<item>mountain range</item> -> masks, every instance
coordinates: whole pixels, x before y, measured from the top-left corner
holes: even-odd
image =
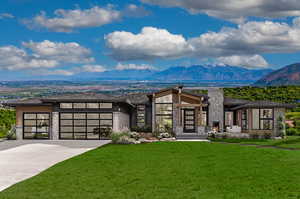
[[[149,81],[153,80],[162,81],[203,81],[236,82],[240,81],[252,83],[258,80],[274,70],[268,69],[261,69],[253,70],[240,67],[219,65],[215,66],[208,66],[194,65],[189,67],[181,66],[171,67],[165,70],[160,71],[147,69],[145,70],[136,70],[132,69],[128,70],[113,70],[107,71],[100,73],[86,74],[82,74],[72,79],[82,79],[84,77],[90,80],[142,80]]]
[[[261,78],[261,79],[254,83],[255,86],[271,86],[290,85],[300,85],[300,63],[296,63],[284,67],[278,70],[272,72]]]

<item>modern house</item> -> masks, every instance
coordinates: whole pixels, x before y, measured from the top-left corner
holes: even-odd
[[[17,139],[101,139],[98,132],[109,128],[117,132],[129,130],[135,127],[148,127],[154,131],[167,132],[172,131],[179,138],[189,136],[193,138],[207,137],[207,132],[212,130],[220,132],[227,131],[234,129],[240,133],[257,134],[263,134],[268,133],[273,137],[278,136],[280,132],[277,127],[279,119],[284,119],[286,109],[293,108],[295,105],[264,101],[251,101],[235,99],[224,97],[222,89],[212,88],[208,90],[207,94],[195,94],[187,91],[180,87],[159,90],[158,92],[147,94],[129,94],[125,96],[112,96],[101,94],[79,94],[59,96],[39,99],[31,99],[5,104],[16,108],[16,131]]]

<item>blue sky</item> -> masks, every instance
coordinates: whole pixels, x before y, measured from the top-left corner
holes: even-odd
[[[44,79],[49,79],[57,77],[68,77],[82,73],[100,73],[107,70],[146,69],[162,70],[171,66],[203,64],[216,64],[240,66],[253,69],[266,68],[279,68],[292,63],[299,62],[300,37],[300,4],[295,0],[283,1],[267,0],[263,3],[257,0],[247,2],[238,0],[214,0],[210,1],[200,0],[130,0],[126,1],[108,0],[95,1],[69,0],[60,1],[42,0],[2,0],[0,10],[0,25],[1,29],[0,46],[0,76],[1,80]],[[283,2],[285,6],[280,6]]]

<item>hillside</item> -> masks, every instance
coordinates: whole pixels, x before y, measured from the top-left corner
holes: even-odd
[[[254,85],[257,86],[272,86],[291,85],[300,85],[300,63],[294,63],[296,64],[289,65],[282,68],[278,70],[272,72],[256,82]]]
[[[195,66],[185,67],[180,66],[178,67],[172,67],[166,70],[156,73],[152,77],[152,79],[159,80],[179,80],[184,81],[182,80],[205,81],[247,81],[252,82],[256,80],[269,73],[273,71],[270,69],[252,70],[240,67],[228,66],[209,66],[193,65]]]

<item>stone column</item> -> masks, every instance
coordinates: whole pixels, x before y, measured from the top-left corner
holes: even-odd
[[[23,127],[21,125],[17,125],[16,128],[16,139],[18,140],[22,140],[23,138]]]
[[[57,112],[52,112],[52,123],[51,134],[50,138],[51,136],[52,140],[59,140],[59,113]]]
[[[156,131],[156,127],[155,124],[156,126],[155,115],[155,98],[153,98],[152,107],[152,132],[155,132]]]
[[[209,105],[209,114],[208,112],[209,118],[209,126],[212,127],[214,121],[219,122],[220,130],[222,132],[223,132],[224,116],[224,97],[223,90],[219,88],[210,88],[208,89]]]

